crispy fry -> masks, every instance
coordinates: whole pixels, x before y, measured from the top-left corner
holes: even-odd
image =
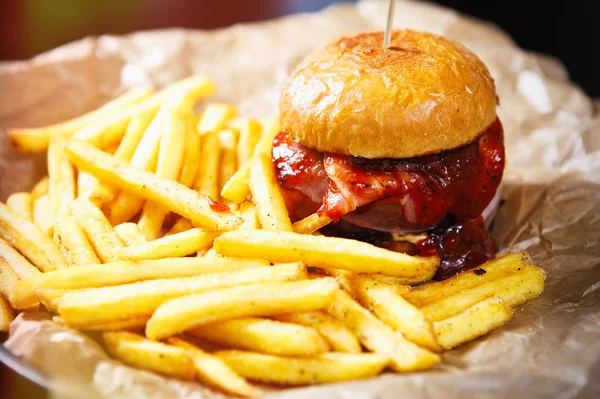
[[[6,205],[13,210],[13,211],[29,221],[33,221],[33,197],[30,193],[26,192],[19,192],[13,194],[8,197],[6,201]]]
[[[143,233],[139,229],[137,224],[131,222],[127,222],[115,226],[114,230],[121,240],[128,246],[135,246],[143,244],[147,242],[147,240]]]
[[[6,261],[18,276],[21,279],[40,274],[40,271],[26,259],[7,242],[4,239],[0,238],[0,257],[5,259]]]
[[[252,202],[243,202],[240,206],[240,213],[244,221],[240,229],[251,230],[256,229],[260,229],[260,223],[256,209]]]
[[[8,299],[13,307],[13,299],[16,287],[19,280],[19,277],[4,258],[0,257],[0,296],[3,296]]]
[[[181,217],[173,224],[173,225],[169,231],[164,235],[167,236],[171,236],[171,235],[179,233],[192,229],[193,227],[192,223],[188,219]]]
[[[86,330],[93,331],[125,331],[127,330],[131,331],[136,330],[142,331],[144,329],[149,317],[144,316],[140,317],[135,317],[113,322],[107,323],[101,323],[89,325],[86,328]],[[65,325],[63,320],[63,325]]]
[[[299,264],[284,265],[202,275],[191,277],[152,280],[123,285],[81,290],[59,294],[59,313],[67,325],[74,327],[83,327],[87,325],[122,320],[130,317],[149,316],[164,302],[168,299],[214,289],[219,288],[276,281],[286,281],[302,279],[306,276],[305,266]],[[41,290],[42,296],[45,290]]]
[[[10,140],[19,150],[29,152],[37,152],[46,150],[49,146],[50,138],[57,135],[68,137],[72,135],[78,130],[87,125],[97,123],[107,118],[123,109],[127,109],[149,97],[152,92],[151,89],[142,87],[134,89],[96,109],[88,113],[61,123],[38,128],[20,129],[9,129],[7,133]]]
[[[352,353],[361,353],[362,349],[356,336],[352,332],[336,319],[329,315],[321,311],[312,311],[314,312],[296,313],[290,313],[274,316],[275,319],[278,320],[312,327],[320,333],[328,342],[334,351]]]
[[[441,359],[438,355],[426,350],[407,340],[400,334],[394,331],[361,306],[346,293],[339,288],[327,309],[328,312],[355,333],[365,347],[377,353],[381,353],[390,357],[392,369],[402,372],[427,369],[438,363]]]
[[[219,179],[219,192],[221,192],[222,188],[229,180],[237,170],[238,166],[237,161],[236,149],[238,138],[238,134],[236,130],[230,129],[225,129],[218,132],[218,138],[221,151],[221,161]]]
[[[194,116],[191,113],[184,115],[186,120],[186,136],[184,160],[178,181],[182,184],[187,187],[193,188],[198,174],[201,160],[201,139],[193,125],[193,121],[189,120]]]
[[[77,268],[70,268],[36,275],[20,281],[17,285],[14,295],[14,300],[16,308],[25,308],[38,304],[37,291],[51,289],[69,290],[104,287],[150,280],[197,276],[205,274],[236,271],[269,266],[269,263],[265,261],[230,258],[167,258],[158,260],[134,261],[123,261],[99,265],[81,266]]]
[[[512,318],[514,311],[496,295],[477,303],[458,314],[450,318],[441,321],[435,322],[433,326],[438,340],[444,349],[448,350],[484,335],[493,330],[507,323]]]
[[[179,338],[170,338],[166,341],[171,345],[183,349],[193,360],[199,380],[212,387],[234,394],[247,397],[256,395],[258,392],[242,377],[235,372],[223,361],[217,357],[203,351],[199,348]]]
[[[237,146],[237,164],[241,165],[248,161],[252,155],[255,148],[260,139],[262,131],[262,126],[257,120],[244,118],[229,121],[229,126],[239,131],[239,138]]]
[[[54,313],[58,313],[58,307],[60,303],[61,297],[67,293],[67,290],[53,289],[45,289],[43,290],[38,290],[37,294],[41,302],[47,310]],[[64,320],[62,325],[66,325],[64,322]]]
[[[369,353],[358,354],[340,353],[325,353],[311,358],[299,357],[287,357],[232,350],[214,352],[215,355],[222,359],[237,372],[248,379],[284,385],[301,385],[326,383],[369,378],[378,374],[387,366],[388,360],[385,355]]]
[[[509,306],[517,306],[540,295],[544,289],[545,271],[537,266],[529,265],[525,265],[521,270],[514,273],[471,288],[427,305],[422,308],[423,313],[431,321],[440,321],[456,315],[467,308],[488,297],[495,295],[502,299]]]
[[[292,227],[294,232],[301,234],[311,234],[315,232],[325,226],[331,223],[331,218],[324,216],[319,216],[316,212],[294,223]]]
[[[219,199],[219,186],[218,182],[219,178],[219,168],[221,153],[217,132],[212,132],[204,135],[202,139],[201,154],[199,171],[195,185],[196,189],[201,193],[215,200]]]
[[[0,332],[8,332],[10,323],[14,320],[15,316],[14,310],[12,308],[9,303],[4,297],[0,296]]]
[[[208,232],[198,228],[192,228],[192,229],[179,233],[164,237],[138,245],[122,248],[119,252],[121,259],[157,259],[171,257],[180,257],[188,255],[198,251],[202,249],[211,247],[214,240],[219,233]]]
[[[102,212],[93,204],[87,200],[79,199],[72,202],[71,207],[72,213],[91,245],[98,257],[103,263],[112,262],[119,260],[119,250],[124,247],[122,242]]]
[[[51,206],[52,214],[51,218],[53,226],[60,215],[64,214],[68,209],[70,202],[75,199],[76,193],[76,187],[74,170],[68,159],[65,149],[67,143],[67,139],[61,136],[53,136],[50,141],[48,152],[47,162],[49,177],[49,182],[48,195],[51,202]]]
[[[322,268],[320,269],[324,274],[335,278],[343,289],[352,296],[356,297],[356,287],[357,281],[371,281],[376,284],[380,283],[385,284],[390,284],[395,286],[395,290],[401,295],[407,294],[410,290],[409,284],[421,283],[418,280],[387,276],[385,275],[374,273],[369,274],[352,272],[341,269]]]
[[[48,194],[43,194],[34,201],[33,208],[33,220],[36,226],[42,231],[47,234],[50,235],[52,231],[52,205],[50,200]]]
[[[31,192],[31,194],[34,200],[40,197],[48,192],[49,178],[48,176],[45,176],[36,183]]]
[[[67,264],[58,247],[52,239],[45,234],[34,224],[15,213],[6,206],[0,203],[0,237],[2,237],[27,258],[41,271],[49,271],[67,267]]]
[[[312,356],[329,351],[329,345],[314,328],[266,319],[250,317],[230,320],[198,327],[188,331],[190,335],[229,347],[243,349],[258,352],[294,356]]]
[[[324,279],[289,282],[274,282],[254,284],[245,286],[227,288],[196,294],[184,296],[166,301],[154,312],[146,327],[146,335],[152,339],[161,339],[206,324],[242,317],[275,315],[293,311],[299,312],[315,310],[323,308],[330,302],[337,286],[333,279],[323,278]]]
[[[213,203],[210,199],[174,181],[170,181],[158,178],[153,174],[139,170],[100,151],[82,142],[73,142],[66,148],[74,163],[84,170],[86,169],[101,179],[109,181],[146,199],[158,203],[173,212],[189,218],[193,223],[211,230],[222,231],[236,228],[243,222],[230,212],[217,212],[212,209]]]
[[[99,264],[100,262],[86,236],[74,217],[70,216],[62,216],[57,222],[55,226],[54,233],[55,240],[58,244],[61,252],[70,266],[75,266],[95,264]]]
[[[197,130],[200,135],[204,135],[211,132],[216,132],[222,129],[226,125],[229,120],[237,115],[237,109],[230,105],[222,103],[209,103],[206,107],[199,119],[197,127]]]
[[[193,361],[191,357],[187,355],[185,350],[161,343],[148,340],[139,335],[127,332],[105,332],[103,336],[104,345],[111,356],[131,366],[156,372],[166,375],[189,380],[193,379],[196,373]]]
[[[433,277],[439,262],[437,258],[414,257],[401,253],[393,252],[354,240],[330,237],[306,235],[289,232],[282,232],[239,230],[223,234],[215,240],[215,248],[217,252],[227,256],[235,256],[253,258],[261,258],[279,262],[301,261],[312,266],[344,269],[357,272],[374,273],[410,278],[416,281],[425,281]]]
[[[77,180],[76,187],[77,189],[76,198],[84,198],[92,201],[91,196],[94,189],[94,187],[98,181],[95,177],[88,173],[83,171],[78,171],[77,176]]]
[[[292,227],[286,205],[276,180],[274,169],[270,156],[260,156],[252,168],[250,174],[249,186],[252,194],[252,201],[256,206],[260,222],[264,229],[278,231],[292,231]]]

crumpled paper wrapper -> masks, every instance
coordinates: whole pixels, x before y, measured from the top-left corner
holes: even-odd
[[[503,203],[492,231],[502,251],[527,249],[536,264],[546,269],[549,278],[543,296],[519,308],[511,323],[483,338],[445,354],[443,364],[432,371],[402,375],[387,373],[374,379],[313,387],[281,390],[267,389],[268,396],[282,398],[380,398],[411,397],[546,398],[599,397],[600,381],[600,107],[569,81],[566,71],[556,60],[520,50],[506,34],[493,26],[426,3],[400,2],[396,7],[395,27],[432,31],[462,42],[482,58],[496,80],[501,104],[498,111],[505,128],[508,164],[503,182]],[[298,15],[264,23],[236,26],[213,32],[172,30],[138,33],[121,37],[103,36],[72,43],[28,61],[0,64],[0,127],[44,125],[83,113],[132,87],[144,84],[162,86],[195,73],[210,76],[218,82],[218,99],[238,104],[242,115],[263,116],[276,114],[279,90],[285,78],[308,51],[338,35],[367,30],[381,30],[385,26],[387,2],[364,1],[355,5],[337,5],[315,14]],[[108,358],[94,338],[62,327],[40,314],[25,313],[14,322],[5,347],[47,376],[57,397],[88,398],[214,398],[222,395],[195,383],[186,383],[124,366]],[[0,134],[0,197],[30,187],[43,171],[43,159],[13,152]]]

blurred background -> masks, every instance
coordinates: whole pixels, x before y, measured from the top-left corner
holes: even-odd
[[[175,27],[202,29],[212,29],[229,26],[236,23],[263,20],[299,12],[317,11],[331,4],[332,0],[87,0],[0,0],[0,60],[27,59],[47,50],[86,36],[106,33],[123,34],[134,31]],[[600,80],[596,75],[600,68],[600,58],[597,53],[600,36],[600,24],[597,20],[600,2],[596,0],[542,1],[519,1],[439,0],[434,2],[494,23],[510,34],[522,48],[552,55],[559,58],[567,67],[572,79],[591,96],[600,97]],[[0,366],[0,397],[9,399],[18,398],[45,398],[45,392],[10,371],[5,366]]]

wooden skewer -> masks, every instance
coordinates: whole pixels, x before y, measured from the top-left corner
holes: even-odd
[[[389,0],[388,16],[387,21],[383,44],[384,48],[389,48],[390,46],[391,37],[393,28],[393,23],[395,6],[396,2],[395,0]]]

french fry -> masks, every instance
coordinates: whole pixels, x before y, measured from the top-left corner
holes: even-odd
[[[507,276],[499,278],[458,293],[427,305],[421,309],[429,321],[440,321],[456,315],[467,308],[488,297],[495,295],[502,299],[508,305],[514,307],[519,305],[540,295],[544,289],[545,271],[537,266],[530,265],[526,265],[519,271]]]
[[[117,225],[114,229],[115,232],[124,243],[128,246],[135,246],[143,244],[147,242],[147,240],[143,233],[141,232],[136,223],[128,222]]]
[[[86,236],[74,217],[70,216],[62,216],[55,225],[54,232],[55,241],[58,243],[61,252],[70,266],[76,266],[94,264],[99,264],[100,262]]]
[[[37,152],[46,150],[49,146],[50,138],[57,135],[68,137],[72,135],[78,130],[86,126],[103,120],[116,113],[120,110],[129,108],[147,98],[151,93],[150,88],[136,88],[111,101],[91,112],[64,122],[39,128],[17,129],[9,129],[7,133],[10,140],[19,150],[27,152]]]
[[[95,205],[88,201],[83,199],[77,199],[71,203],[71,210],[78,224],[81,228],[98,257],[103,263],[112,262],[119,260],[119,250],[124,247],[122,242],[102,212]]]
[[[6,206],[0,203],[0,236],[8,242],[35,265],[39,269],[44,272],[64,268],[67,264],[58,247],[53,240],[49,237],[34,224],[15,213]]]
[[[239,131],[239,138],[237,146],[237,164],[242,165],[250,159],[256,146],[260,139],[262,131],[262,127],[260,123],[254,119],[241,118],[229,121],[229,126]]]
[[[321,311],[312,311],[314,312],[296,313],[290,313],[274,316],[276,320],[298,324],[311,327],[318,331],[327,341],[335,352],[361,353],[362,349],[356,336],[352,332],[336,319],[329,315]]]
[[[77,189],[76,198],[83,198],[94,201],[91,199],[91,195],[94,189],[95,184],[98,182],[96,178],[90,174],[80,170],[77,174],[77,180],[76,187]]]
[[[53,136],[50,141],[48,152],[47,162],[49,177],[49,183],[48,194],[51,204],[52,215],[51,218],[53,226],[60,215],[64,214],[68,209],[70,202],[75,199],[76,193],[76,187],[74,170],[69,160],[65,150],[67,139],[61,136]]]
[[[252,258],[261,258],[277,262],[284,262],[301,261],[311,266],[343,269],[357,272],[370,273],[380,273],[385,275],[409,278],[418,281],[425,281],[432,278],[440,261],[436,258],[416,257],[390,251],[365,243],[354,240],[331,237],[306,235],[289,232],[239,230],[226,233],[217,238],[214,245],[216,251],[222,255]]]
[[[364,346],[372,351],[389,356],[392,368],[397,371],[404,372],[427,369],[440,362],[439,356],[405,339],[401,334],[394,331],[361,306],[346,293],[339,289],[327,308],[328,313],[340,321],[348,328],[354,332]]]
[[[356,287],[357,281],[371,281],[376,284],[380,284],[393,285],[398,294],[403,295],[410,292],[410,284],[421,283],[418,280],[394,277],[374,273],[368,274],[352,272],[342,269],[320,268],[321,272],[337,279],[339,286],[352,296],[356,298]]]
[[[40,197],[48,192],[49,178],[48,176],[45,176],[37,182],[31,192],[31,194],[34,200]]]
[[[211,132],[216,132],[222,129],[226,124],[226,122],[237,115],[237,109],[230,105],[222,103],[209,103],[206,107],[199,119],[197,127],[197,130],[200,135],[204,135]]]
[[[500,258],[491,260],[476,268],[464,272],[442,281],[429,283],[404,295],[405,299],[417,306],[422,307],[445,298],[504,276],[515,273],[531,263],[527,255],[522,253],[510,253]]]
[[[301,234],[311,234],[315,232],[325,226],[331,223],[331,218],[324,216],[319,216],[316,212],[296,222],[292,226],[294,232]]]
[[[213,273],[236,271],[269,266],[266,261],[225,258],[210,259],[206,258],[168,258],[157,260],[135,261],[123,261],[99,265],[81,266],[77,268],[70,268],[36,275],[22,280],[18,283],[14,293],[14,300],[16,308],[26,308],[38,304],[37,291],[42,290],[53,289],[68,290],[104,287],[150,280],[176,278],[196,276]]]
[[[139,335],[127,332],[107,332],[102,335],[105,348],[111,356],[131,366],[156,372],[162,374],[187,380],[191,380],[195,377],[196,372],[192,358],[183,349],[161,343],[151,341]]]
[[[240,213],[245,222],[240,226],[240,230],[241,229],[249,230],[260,229],[261,227],[257,212],[255,207],[252,202],[243,202],[240,206]]]
[[[94,324],[86,326],[86,330],[91,331],[117,331],[132,331],[137,330],[141,331],[144,329],[149,317],[143,316],[141,317],[135,317],[113,322],[106,323],[102,323]],[[63,320],[63,325],[65,325]]]
[[[211,247],[214,240],[219,233],[208,232],[198,228],[192,228],[192,229],[134,246],[124,247],[119,252],[120,259],[136,259],[140,260],[147,259],[158,259],[172,257],[180,257],[188,255],[198,251],[202,249]]]
[[[221,160],[219,178],[219,194],[223,187],[236,171],[238,166],[236,150],[238,138],[238,131],[231,129],[224,129],[219,131],[217,136],[219,141],[219,145],[221,150]]]
[[[19,192],[13,194],[8,197],[6,201],[6,205],[13,210],[13,211],[29,221],[33,221],[33,197],[30,193],[26,192]]]
[[[300,264],[283,265],[228,272],[214,273],[191,277],[152,280],[117,286],[87,289],[70,292],[58,293],[58,310],[65,323],[72,327],[83,327],[87,325],[121,320],[132,317],[149,316],[166,300],[180,296],[220,288],[265,282],[298,280],[306,277],[305,267]],[[40,290],[42,297],[45,290]]]
[[[8,299],[13,307],[13,299],[17,283],[18,283],[19,279],[18,275],[14,271],[4,258],[0,257],[0,296],[3,296]]]
[[[249,186],[252,194],[252,202],[255,204],[261,224],[264,229],[278,231],[292,231],[292,227],[286,205],[277,183],[274,168],[270,156],[261,155],[256,161],[250,172]]]
[[[175,222],[171,228],[165,235],[166,236],[171,236],[171,235],[179,233],[192,229],[193,227],[192,223],[187,219],[181,217]]]
[[[35,275],[39,275],[40,271],[26,259],[7,242],[4,239],[0,238],[0,258],[4,258],[20,279],[23,279]]]
[[[184,160],[178,181],[182,184],[187,187],[193,188],[198,174],[201,160],[201,138],[198,134],[192,121],[189,120],[194,116],[190,113],[185,115],[186,119],[186,136]]]
[[[45,233],[49,235],[52,233],[52,205],[50,200],[48,194],[43,194],[34,201],[33,208],[33,220],[36,226],[42,230]]]
[[[313,328],[294,324],[259,318],[247,317],[201,326],[188,331],[190,335],[229,347],[243,349],[258,352],[294,356],[312,356],[329,351],[329,346],[320,334]]]
[[[148,322],[146,328],[146,335],[152,339],[162,339],[201,325],[243,317],[260,316],[266,316],[294,311],[298,312],[315,310],[324,308],[330,301],[338,286],[333,279],[323,278],[324,279],[289,282],[274,282],[254,284],[245,286],[217,289],[213,291],[184,296],[168,300],[158,307]]]
[[[437,339],[443,348],[448,350],[484,335],[493,330],[505,324],[512,318],[514,311],[496,295],[477,303],[454,316],[434,323],[434,328]]]
[[[372,279],[364,278],[355,279],[354,292],[359,303],[369,310],[373,312],[377,317],[395,330],[400,332],[409,340],[419,345],[435,351],[439,351],[440,347],[437,341],[431,324],[420,310],[405,300],[400,294],[396,286],[391,284],[382,283]]]
[[[230,212],[218,212],[214,210],[214,203],[208,198],[176,182],[158,178],[151,173],[139,170],[129,164],[119,161],[87,144],[80,142],[72,142],[67,148],[72,161],[79,167],[90,172],[102,180],[108,181],[143,198],[153,201],[163,206],[171,211],[187,218],[200,227],[204,227],[210,230],[224,231],[236,228],[243,222]]]
[[[0,332],[4,332],[4,333],[8,332],[10,323],[14,320],[15,316],[14,310],[13,310],[8,301],[4,297],[0,296]]]
[[[223,361],[217,357],[203,351],[199,348],[179,338],[168,338],[167,343],[171,345],[185,350],[186,354],[193,359],[198,379],[209,386],[237,395],[248,397],[256,395],[258,392],[242,377],[235,372]]]
[[[46,289],[44,290],[40,290],[36,293],[40,299],[40,301],[49,312],[58,313],[58,307],[60,303],[60,300],[67,291],[58,289]],[[63,320],[63,325],[66,325]]]
[[[340,353],[324,353],[314,357],[287,357],[232,350],[214,352],[214,354],[224,361],[235,371],[248,379],[268,383],[287,385],[300,385],[330,383],[351,380],[370,378],[380,373],[388,364],[388,360],[385,355],[369,353],[358,354]]]
[[[204,135],[202,139],[201,153],[199,171],[195,185],[196,189],[201,193],[217,201],[219,197],[219,168],[221,153],[217,132],[212,132]]]

